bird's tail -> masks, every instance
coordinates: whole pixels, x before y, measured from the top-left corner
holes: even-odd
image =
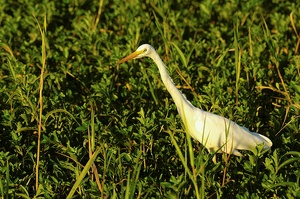
[[[250,133],[256,138],[258,138],[254,140],[259,143],[257,144],[264,143],[264,150],[267,150],[271,148],[273,144],[271,140],[267,137],[258,133],[252,132]]]

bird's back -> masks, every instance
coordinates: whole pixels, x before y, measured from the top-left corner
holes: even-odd
[[[237,150],[251,150],[255,148],[259,144],[265,143],[264,149],[269,149],[272,145],[271,140],[265,136],[254,132],[250,132],[247,128],[240,126],[234,122],[221,116],[208,112],[202,110],[194,107],[194,115],[195,113],[194,121],[185,121],[189,124],[184,125],[189,127],[187,130],[193,138],[194,138],[204,145],[208,150],[212,150],[217,151],[228,153],[228,154],[241,155]]]

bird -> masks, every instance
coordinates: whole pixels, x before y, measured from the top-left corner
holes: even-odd
[[[145,57],[151,58],[157,66],[162,80],[166,88],[170,94],[177,108],[177,110],[183,122],[185,131],[190,134],[190,136],[201,143],[208,151],[208,152],[232,154],[238,156],[243,156],[240,150],[248,150],[253,151],[258,145],[263,144],[263,151],[266,151],[270,149],[272,145],[272,141],[267,137],[256,132],[252,132],[245,127],[239,125],[233,121],[213,113],[205,111],[194,106],[187,99],[180,90],[178,90],[169,74],[168,70],[160,57],[153,47],[149,44],[144,44],[139,46],[136,51],[117,62],[118,65],[132,59],[137,59]],[[216,163],[216,155],[211,160]]]

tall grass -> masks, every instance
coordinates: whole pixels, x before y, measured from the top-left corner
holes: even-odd
[[[157,1],[150,2],[122,1],[46,1],[39,3],[30,0],[17,4],[6,0],[0,3],[0,56],[1,60],[0,69],[0,198],[226,198],[299,198],[299,157],[300,66],[299,51],[299,3],[290,1],[278,2],[251,1],[247,2],[236,2],[204,1],[200,2],[178,1],[167,2]],[[274,144],[271,151],[262,154],[259,146],[254,152],[244,152],[242,158],[217,154],[218,164],[213,164],[211,160],[215,154],[209,154],[201,144],[190,138],[177,113],[176,107],[161,81],[157,67],[148,59],[129,62],[118,67],[115,63],[143,43],[152,43],[166,64],[175,84],[195,106],[229,118],[250,129],[270,137]]]

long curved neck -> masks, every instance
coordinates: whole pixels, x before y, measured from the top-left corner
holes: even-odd
[[[153,53],[150,58],[154,59],[153,60],[156,64],[159,70],[162,80],[168,91],[172,97],[177,107],[179,113],[183,120],[184,115],[183,111],[190,108],[190,109],[194,108],[192,104],[185,98],[182,93],[178,90],[170,77],[165,65],[157,53]]]

